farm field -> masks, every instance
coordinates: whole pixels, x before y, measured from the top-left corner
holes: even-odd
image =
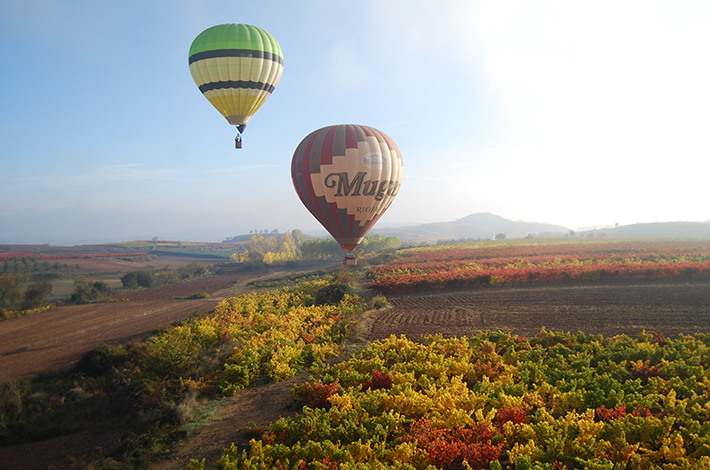
[[[233,275],[216,275],[207,277],[195,279],[190,281],[167,285],[148,289],[144,289],[125,293],[112,297],[112,300],[121,301],[148,301],[171,300],[177,297],[184,297],[205,292],[211,294],[224,290],[234,285],[242,277]]]
[[[448,337],[469,335],[488,330],[500,330],[533,337],[544,327],[549,331],[583,332],[608,336],[619,334],[636,335],[644,330],[662,333],[670,337],[683,333],[710,332],[710,281],[699,283],[507,288],[396,297],[389,300],[391,308],[381,311],[373,320],[367,335],[369,341],[403,334],[412,339],[429,334],[441,334]],[[124,342],[145,337],[154,329],[185,318],[193,313],[208,313],[224,296],[206,299],[172,300],[176,296],[187,296],[202,292],[215,293],[235,285],[239,278],[225,275],[199,279],[183,283],[136,291],[116,297],[117,301],[63,307],[0,323],[0,376],[24,378],[44,370],[53,370],[69,367],[78,360],[83,352],[104,343]]]
[[[378,315],[370,329],[370,339],[382,339],[392,335],[404,334],[411,340],[427,334],[440,334],[448,337],[478,334],[481,330],[504,331],[519,335],[532,336],[539,334],[542,328],[552,331],[579,332],[609,336],[621,334],[636,336],[644,330],[660,332],[671,338],[679,334],[710,333],[710,281],[699,281],[695,283],[680,284],[664,283],[624,285],[507,288],[399,297],[390,299],[391,308]]]
[[[616,245],[617,251],[598,264],[589,253],[608,251],[608,241],[583,246],[586,255],[575,255],[566,262],[557,254],[541,264],[537,247],[484,246],[485,250],[470,249],[462,264],[471,270],[472,258],[491,259],[491,250],[518,250],[516,256],[503,259],[499,264],[512,273],[507,281],[467,287],[459,281],[443,286],[437,279],[431,284],[420,283],[413,292],[387,294],[389,306],[369,313],[360,328],[364,339],[371,342],[405,334],[409,340],[425,339],[428,335],[441,335],[445,338],[468,337],[499,331],[509,340],[546,337],[542,330],[574,334],[601,335],[614,341],[623,334],[636,339],[644,331],[670,339],[681,338],[680,334],[710,333],[710,280],[702,265],[708,262],[708,241],[699,241],[674,250],[668,241],[654,246],[629,243]],[[208,312],[214,310],[219,300],[243,292],[246,281],[233,276],[214,276],[184,283],[126,293],[112,301],[52,310],[0,323],[0,377],[29,377],[38,371],[65,368],[75,363],[83,352],[99,344],[146,337],[154,328],[185,318],[195,311]],[[238,441],[242,449],[248,445],[242,417],[265,427],[279,415],[292,415],[289,391],[294,382],[269,384],[268,399],[256,399],[258,392],[245,391],[228,400],[215,424],[219,437],[208,427],[188,439],[184,453],[155,465],[158,469],[185,468],[190,458],[217,459],[220,448]],[[426,274],[423,266],[433,260],[423,260],[418,268],[403,266],[426,250],[406,250],[400,259],[370,270],[392,276],[419,268],[418,275]],[[558,279],[527,274],[559,266],[592,266],[600,268],[590,272],[606,274]],[[38,443],[0,449],[0,457],[20,462],[23,453],[36,453],[42,446]],[[102,446],[99,437],[108,439],[114,431],[107,429],[95,439],[77,436],[86,452],[91,445]],[[73,442],[65,437],[44,443],[45,448],[71,447]],[[172,300],[201,292],[219,293],[214,299]],[[448,259],[449,269],[427,268],[430,273],[457,271]],[[566,249],[558,245],[542,249],[549,251]],[[82,343],[82,338],[96,339],[95,343]],[[606,404],[609,410],[616,405],[611,399]],[[516,267],[526,274],[515,276]],[[433,436],[439,431],[422,429]],[[636,250],[634,256],[628,253],[629,247]],[[31,468],[19,463],[14,468]],[[594,405],[605,413],[607,409]]]
[[[105,343],[124,343],[132,340],[146,338],[155,329],[184,319],[192,314],[211,312],[219,302],[227,296],[239,295],[244,290],[261,290],[246,286],[249,282],[277,277],[286,273],[277,271],[254,278],[238,275],[216,275],[175,284],[128,292],[96,303],[65,306],[23,317],[0,322],[0,378],[11,379],[27,378],[43,371],[66,369],[76,363],[86,351]],[[201,299],[178,299],[201,293],[208,293],[212,297]]]
[[[213,294],[236,285],[242,278],[235,275],[218,275],[177,284],[135,291],[118,296],[109,301],[61,307],[24,317],[3,321],[0,325],[0,377],[11,378],[25,378],[45,370],[55,370],[69,367],[75,363],[84,352],[104,343],[119,343],[146,337],[154,329],[183,319],[194,313],[206,313],[212,310],[223,297],[200,299],[173,299],[203,292]]]
[[[573,239],[533,240],[502,242],[475,242],[402,250],[400,258],[369,270],[367,275],[373,279],[372,288],[385,294],[410,293],[487,286],[564,283],[624,282],[645,280],[710,278],[710,240],[639,240],[609,239],[577,241]]]
[[[70,368],[88,350],[105,343],[122,343],[146,337],[154,328],[187,318],[192,313],[205,313],[213,309],[219,300],[207,299],[139,301],[85,304],[57,308],[25,317],[7,320],[0,324],[0,377],[17,379],[30,377],[40,372]]]
[[[28,280],[23,286],[24,290],[34,281],[48,281],[52,287],[52,294],[46,299],[50,302],[68,301],[74,288],[74,280],[81,277],[103,282],[114,290],[122,287],[121,278],[126,273],[141,270],[178,269],[187,265],[196,263],[212,270],[212,266],[219,264],[223,265],[228,259],[228,254],[238,248],[237,244],[179,243],[146,241],[109,245],[90,245],[67,247],[57,247],[45,245],[0,245],[0,271],[24,275]]]

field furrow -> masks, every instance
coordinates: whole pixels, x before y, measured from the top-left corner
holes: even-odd
[[[370,339],[380,339],[393,335],[405,334],[409,337],[417,337],[426,334],[441,334],[445,336],[461,336],[487,330],[501,330],[528,336],[538,334],[543,327],[551,331],[583,332],[608,336],[619,334],[636,335],[644,330],[661,332],[670,337],[682,333],[710,332],[710,282],[692,284],[622,285],[603,286],[490,289],[486,290],[403,297],[390,299],[391,308],[380,313],[371,328]]]

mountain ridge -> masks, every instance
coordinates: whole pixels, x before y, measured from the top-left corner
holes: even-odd
[[[710,238],[710,220],[703,222],[664,222],[642,223],[597,229],[584,230],[576,232],[560,225],[537,222],[513,221],[491,213],[473,213],[454,221],[381,228],[375,228],[369,233],[397,237],[406,243],[436,242],[440,240],[491,239],[503,235],[507,238],[546,237],[574,236],[581,237],[602,236],[636,238]]]
[[[371,233],[387,236],[395,236],[403,240],[420,241],[452,240],[469,238],[478,239],[488,239],[505,234],[506,238],[522,238],[528,236],[561,236],[570,232],[568,228],[558,225],[536,222],[512,221],[491,213],[474,213],[452,222],[443,222],[431,223],[401,227],[391,227],[371,230]]]

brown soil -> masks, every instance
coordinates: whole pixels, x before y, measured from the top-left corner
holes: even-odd
[[[502,330],[521,335],[537,335],[543,326],[549,331],[567,331],[610,336],[618,334],[636,335],[644,330],[660,332],[672,337],[682,333],[710,332],[710,282],[691,284],[627,285],[560,287],[505,288],[390,298],[390,307],[375,314],[366,337],[371,340],[402,334],[415,338],[425,334],[441,334],[445,336],[471,335],[484,330]],[[302,375],[289,381],[246,390],[223,403],[214,417],[187,437],[175,454],[151,466],[155,470],[184,468],[190,459],[205,460],[209,464],[221,455],[221,449],[233,443],[246,448],[250,435],[244,428],[251,422],[263,427],[279,417],[293,413],[288,408],[291,403],[290,388],[306,378]],[[61,336],[77,342],[88,332],[95,336],[97,316],[78,312],[63,323],[46,323],[39,321],[22,334],[37,334],[6,348],[5,343],[8,322],[0,323],[0,351],[3,369],[7,359],[32,351],[40,352],[47,348],[52,352],[33,361],[45,368],[56,363],[53,359],[60,355],[78,357],[79,352],[64,341],[50,339]],[[33,444],[0,449],[0,460],[4,468],[41,469],[50,468],[42,456],[61,455],[98,455],[115,434],[107,430],[90,438],[75,436],[82,444],[79,448],[71,436]],[[139,335],[141,321],[137,312],[127,316],[116,311],[110,315],[124,315],[124,319],[106,322],[107,314],[99,315],[103,322],[113,324],[108,330],[128,332],[127,324],[136,324],[132,331]],[[202,302],[205,309],[209,300],[193,301],[151,301],[156,305],[168,306],[168,312],[188,302],[191,309]],[[138,302],[120,302],[115,305],[126,304],[126,311],[131,304],[152,303],[147,300]],[[58,457],[53,457],[54,468],[72,468],[59,465]],[[69,330],[58,336],[56,328],[60,325]],[[158,321],[160,313],[147,314]],[[143,323],[143,335],[147,330],[147,323]],[[166,311],[164,324],[170,322]]]
[[[57,308],[22,318],[12,319],[0,323],[0,377],[7,379],[29,378],[40,372],[68,369],[78,361],[82,354],[102,344],[126,343],[133,340],[146,338],[156,327],[184,319],[194,312],[207,312],[213,309],[218,301],[211,299],[191,300],[119,302],[80,305]]]
[[[370,330],[369,340],[403,334],[412,339],[428,334],[441,334],[445,336],[473,335],[479,332],[500,330],[527,336],[537,335],[544,326],[548,331],[579,332],[609,336],[624,334],[634,337],[644,330],[662,333],[670,337],[685,334],[710,332],[710,283],[678,284],[584,286],[508,288],[401,297],[390,299],[391,307],[377,316]]]
[[[111,300],[125,301],[166,300],[170,300],[176,297],[184,297],[204,292],[212,294],[229,288],[233,286],[238,282],[239,278],[233,275],[216,275],[185,282],[148,289],[137,290],[116,296]]]
[[[220,275],[177,284],[131,292],[102,302],[80,305],[64,306],[22,317],[0,322],[0,379],[18,379],[31,377],[40,372],[67,369],[74,365],[84,353],[102,344],[117,344],[145,338],[157,328],[186,318],[193,313],[206,313],[212,311],[220,300],[247,290],[255,290],[245,287],[249,281],[282,276],[282,271],[255,278],[247,278],[234,275]],[[205,299],[174,299],[174,297],[184,297],[207,291],[212,297]]]

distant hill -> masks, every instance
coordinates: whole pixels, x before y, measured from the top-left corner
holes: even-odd
[[[535,222],[528,222],[512,221],[490,213],[475,213],[452,222],[443,222],[393,228],[374,229],[370,232],[386,236],[394,236],[400,238],[404,242],[435,242],[439,240],[482,239],[492,239],[498,234],[502,233],[506,234],[506,238],[522,238],[528,236],[563,236],[569,233],[569,229],[562,226]]]
[[[503,233],[507,239],[528,237],[561,237],[570,235],[570,229],[559,225],[534,222],[513,221],[490,213],[475,213],[451,222],[443,222],[372,229],[369,233],[400,238],[404,244],[435,243],[440,240],[484,239],[492,239],[497,235]],[[633,238],[710,238],[710,221],[706,222],[667,222],[645,223],[589,230],[576,231],[575,237],[598,236]],[[246,242],[252,234],[246,234],[228,238],[223,242]],[[282,237],[282,232],[260,233],[265,237]],[[306,235],[307,239],[320,238],[312,235]],[[323,237],[330,236],[324,232]]]
[[[616,237],[639,238],[706,238],[710,237],[710,221],[705,222],[667,222],[641,223],[616,227],[591,230],[578,232],[576,236],[601,236]]]

